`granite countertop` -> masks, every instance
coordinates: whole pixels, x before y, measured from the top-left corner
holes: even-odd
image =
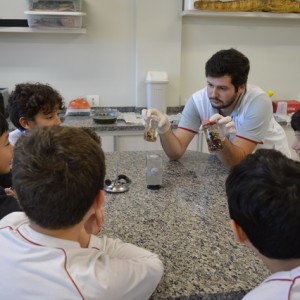
[[[115,124],[98,124],[94,122],[92,116],[65,116],[63,113],[61,116],[62,125],[66,126],[79,127],[91,128],[97,131],[143,131],[144,129],[143,124],[128,124],[123,120],[119,118]],[[277,118],[278,123],[282,126],[285,127],[289,125],[286,121]],[[169,108],[168,115],[172,114],[172,113],[176,114],[181,111]],[[9,130],[14,130],[15,126],[11,122],[8,118]],[[176,122],[171,123],[172,130],[177,128],[178,121],[174,121]]]
[[[91,128],[97,131],[117,131],[138,130],[144,130],[144,128],[143,124],[126,124],[124,120],[117,120],[117,122],[113,124],[96,124],[91,116],[65,116],[62,124],[66,126]]]
[[[63,124],[66,126],[80,127],[84,127],[91,128],[97,131],[144,131],[144,126],[142,123],[138,124],[129,124],[124,121],[120,116],[124,113],[128,112],[132,112],[136,113],[137,117],[140,118],[142,108],[132,107],[115,107],[118,111],[118,118],[116,123],[112,124],[98,124],[94,122],[92,116],[67,116],[63,115],[62,118]],[[175,115],[181,112],[183,108],[181,107],[167,107],[167,115]],[[171,122],[171,126],[173,129],[177,128],[178,122]],[[97,108],[93,111],[97,112]]]
[[[95,130],[96,131],[143,131],[145,128],[143,124],[127,124],[124,120],[120,120],[118,119],[116,123],[112,124],[99,124],[95,123],[92,117],[93,116],[61,116],[62,124],[64,126],[78,127],[80,128],[84,127],[85,128],[91,128]],[[10,122],[12,121],[8,120],[9,126],[9,130],[11,131],[15,129],[15,126]],[[176,123],[171,125],[173,129],[177,127]]]
[[[247,247],[239,244],[234,238],[229,226],[229,218],[224,186],[228,172],[215,156],[197,152],[189,151],[178,161],[169,161],[163,151],[156,151],[146,152],[139,152],[122,152],[106,153],[107,169],[107,178],[113,178],[114,174],[113,168],[115,160],[118,160],[118,166],[119,174],[126,174],[132,181],[129,191],[119,194],[106,194],[105,208],[106,212],[106,220],[101,235],[103,234],[144,247],[158,254],[162,260],[165,268],[164,275],[151,300],[166,299],[241,299],[245,293],[259,284],[270,274],[261,261],[255,257]],[[161,189],[156,191],[147,189],[144,171],[146,154],[159,153],[163,158],[163,185]]]

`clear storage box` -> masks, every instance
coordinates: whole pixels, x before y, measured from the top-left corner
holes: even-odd
[[[87,13],[77,12],[56,12],[28,11],[23,12],[27,15],[28,23],[28,27],[43,28],[82,28],[82,17]]]
[[[27,0],[28,4],[29,10],[36,11],[49,11],[66,12],[66,11],[70,12],[74,12],[81,11],[81,0]]]

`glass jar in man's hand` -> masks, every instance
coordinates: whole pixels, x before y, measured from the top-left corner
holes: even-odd
[[[205,135],[208,147],[209,152],[213,152],[218,151],[223,149],[223,147],[219,132],[219,129],[217,123],[212,121],[207,120],[203,120],[202,124],[202,128]]]
[[[157,140],[158,132],[158,125],[159,121],[157,116],[153,115],[149,116],[151,117],[148,117],[145,123],[144,139],[147,141],[151,142],[155,142]]]

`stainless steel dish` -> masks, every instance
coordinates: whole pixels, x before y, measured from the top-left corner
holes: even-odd
[[[113,124],[115,123],[117,119],[118,113],[117,109],[111,108],[101,108],[94,113],[93,118],[94,122],[98,124]]]

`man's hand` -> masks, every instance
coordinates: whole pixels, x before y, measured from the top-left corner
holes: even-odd
[[[145,121],[152,115],[154,115],[158,117],[158,132],[159,134],[163,134],[167,132],[170,129],[171,125],[169,120],[166,114],[161,113],[158,109],[153,108],[148,110],[144,109],[142,111],[142,117],[143,121]]]
[[[221,140],[223,140],[230,134],[235,134],[236,132],[235,128],[235,124],[231,117],[230,116],[224,117],[222,115],[218,114],[213,114],[215,115],[211,116],[209,120],[217,123],[219,128],[219,133]]]

